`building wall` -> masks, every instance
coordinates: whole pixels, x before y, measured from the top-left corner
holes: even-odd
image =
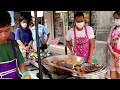
[[[53,21],[53,11],[46,11],[44,12],[45,18],[44,19],[46,28],[47,28],[50,34],[50,37],[48,43],[51,43],[51,40],[54,39],[54,34]]]
[[[101,62],[106,61],[104,60],[108,61],[109,59],[109,55],[107,45],[107,40],[110,30],[110,29],[112,25],[111,18],[114,11],[97,11],[97,30],[96,35],[95,50],[95,55],[98,61]]]
[[[111,26],[112,22],[111,24],[111,19],[113,12],[114,11],[97,11],[97,29],[96,36],[96,40],[101,41],[106,41],[108,37],[108,36]]]

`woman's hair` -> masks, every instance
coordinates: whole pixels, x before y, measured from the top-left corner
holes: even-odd
[[[119,17],[120,15],[120,11],[115,11],[113,14],[113,18],[116,13]]]
[[[20,24],[24,19],[27,20],[25,17],[20,17],[19,22],[19,26],[21,26],[21,24]]]
[[[11,25],[11,18],[9,12],[5,11],[0,11],[0,27],[4,27],[8,25]]]

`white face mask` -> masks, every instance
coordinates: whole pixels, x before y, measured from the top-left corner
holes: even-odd
[[[27,27],[27,23],[21,23],[21,25],[24,29],[25,28]]]
[[[115,19],[115,25],[120,26],[120,19]]]
[[[76,26],[79,28],[83,28],[84,24],[84,22],[79,22],[81,23],[76,23]]]

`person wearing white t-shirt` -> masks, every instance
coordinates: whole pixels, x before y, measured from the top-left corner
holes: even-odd
[[[90,26],[85,25],[84,20],[84,14],[81,12],[77,12],[74,16],[75,22],[75,26],[68,31],[66,38],[66,44],[70,51],[72,55],[76,55],[84,58],[86,62],[88,62],[92,63],[92,58],[94,46],[94,35],[93,28]],[[72,40],[73,50],[71,45],[70,43],[71,39]]]

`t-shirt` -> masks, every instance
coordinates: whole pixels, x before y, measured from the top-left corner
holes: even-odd
[[[68,32],[66,38],[67,41],[71,41],[72,39],[72,43],[74,46],[74,31],[72,27]],[[94,38],[94,34],[93,29],[91,26],[86,26],[88,37],[89,39],[93,39]],[[86,36],[85,29],[84,27],[82,31],[78,31],[76,28],[76,37],[85,37]]]
[[[0,57],[0,62],[4,62],[9,61],[14,59],[14,55],[12,49],[11,42],[9,41],[5,44],[0,44],[0,52],[1,50]],[[16,51],[17,57],[17,62],[19,66],[21,64],[24,63],[24,59],[21,53],[17,43],[15,40],[14,43]]]
[[[45,26],[44,26],[40,24],[38,24],[38,32],[39,38],[40,42],[39,40],[40,44],[41,44],[45,38],[45,35],[48,35],[48,31]],[[34,25],[31,29],[32,35],[34,41],[33,42],[33,48],[36,49],[37,49],[36,42],[36,32],[35,27]]]
[[[28,28],[25,29],[27,30],[23,30],[23,29],[19,27],[16,29],[15,36],[15,40],[22,40],[20,41],[24,44],[28,44],[32,39],[33,41],[31,30]]]

